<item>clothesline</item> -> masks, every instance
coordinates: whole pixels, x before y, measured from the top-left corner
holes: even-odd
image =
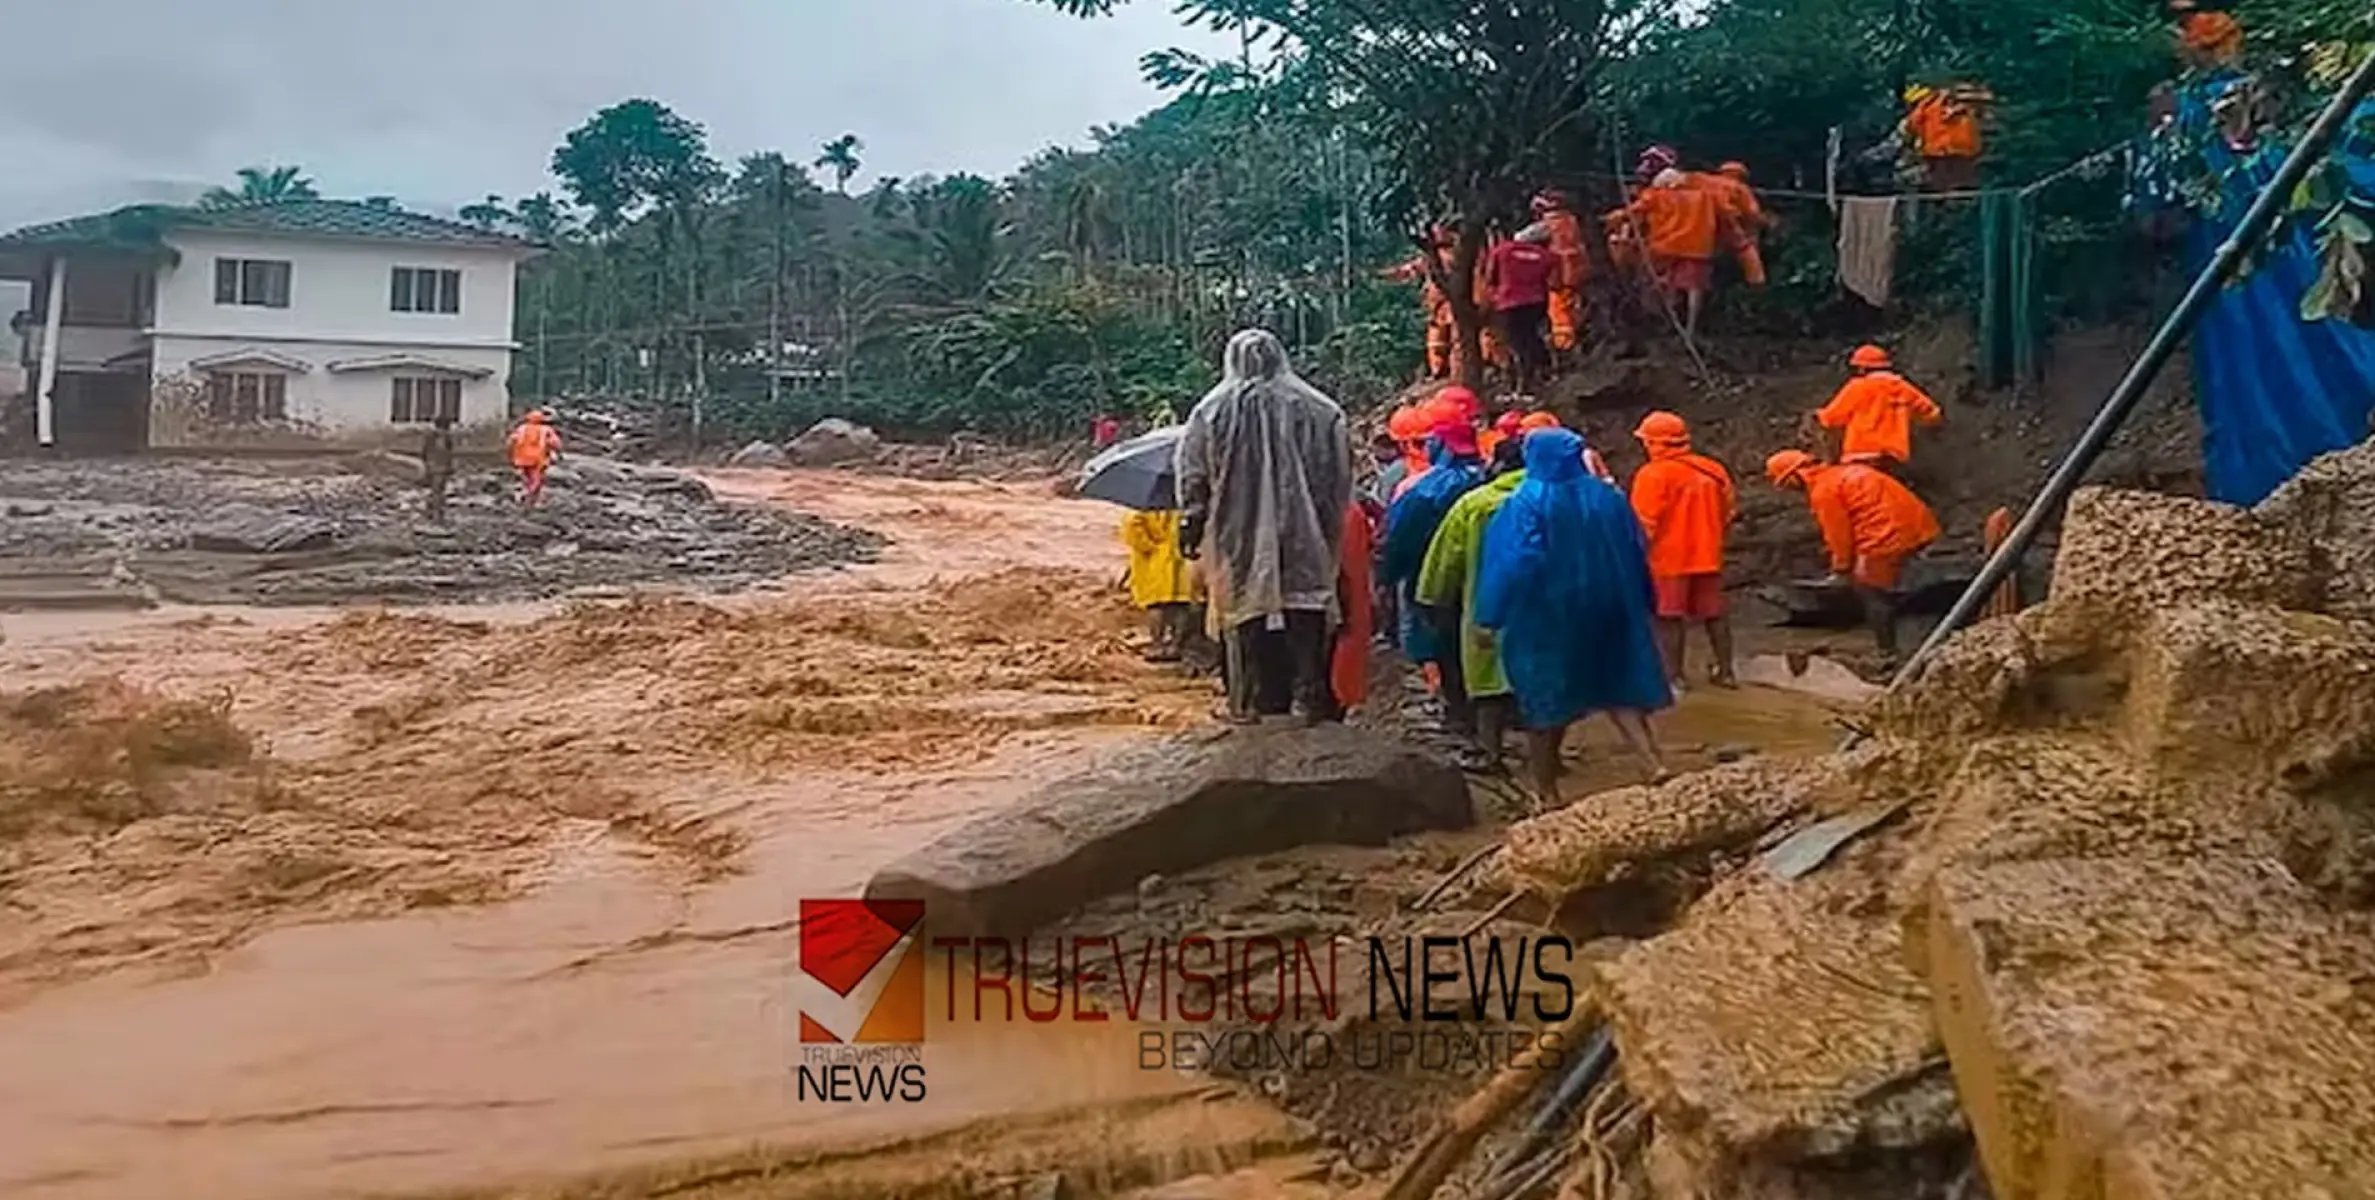
[[[1760,198],[1781,198],[1825,201],[1898,198],[1941,201],[1978,199],[1991,195],[2012,192],[2031,196],[2052,185],[2124,154],[2136,140],[2128,137],[2113,145],[2087,155],[2061,168],[2024,185],[1935,192],[1851,193],[1828,193],[1758,186],[1754,189]],[[1634,184],[1635,180],[1604,173],[1592,173],[1585,176],[1595,181]]]

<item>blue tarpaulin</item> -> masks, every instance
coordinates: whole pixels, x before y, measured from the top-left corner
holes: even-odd
[[[2204,422],[2206,493],[2213,499],[2246,506],[2262,500],[2316,457],[2365,439],[2375,401],[2375,334],[2339,320],[2303,321],[2300,302],[2319,276],[2320,263],[2308,235],[2297,230],[2276,237],[2251,273],[2224,289],[2197,327],[2192,343],[2195,395]],[[2217,132],[2212,108],[2241,78],[2226,74],[2196,81],[2180,91],[2178,120],[2151,141],[2131,199],[2142,208],[2188,207],[2194,214],[2185,249],[2189,273],[2200,271],[2279,167],[2285,147],[2265,142],[2238,153]],[[2375,179],[2375,163],[2350,146],[2339,152],[2354,182]],[[2205,166],[2214,191],[2185,187],[2179,176]]]

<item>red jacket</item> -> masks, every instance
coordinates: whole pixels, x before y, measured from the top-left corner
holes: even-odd
[[[1551,282],[1558,269],[1558,258],[1552,250],[1539,244],[1510,240],[1494,248],[1489,259],[1488,276],[1492,283],[1493,306],[1498,312],[1548,303]]]

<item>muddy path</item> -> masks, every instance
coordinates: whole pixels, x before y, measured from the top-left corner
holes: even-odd
[[[1137,620],[1111,588],[1120,563],[1110,508],[1053,499],[1045,485],[921,481],[831,473],[722,471],[709,481],[721,497],[797,510],[887,536],[877,562],[768,581],[745,595],[404,610],[220,608],[0,616],[0,780],[10,789],[0,850],[0,1193],[35,1198],[425,1194],[788,1194],[766,1180],[876,1179],[879,1195],[927,1195],[916,1181],[994,1179],[1075,1147],[1074,1166],[1116,1156],[1113,1182],[1228,1171],[1299,1145],[1296,1127],[1259,1100],[1135,1064],[1127,1027],[975,1028],[934,1018],[929,1098],[898,1107],[804,1103],[793,1088],[797,1022],[789,998],[800,899],[849,895],[896,854],[1010,801],[1104,745],[1202,720],[1210,685],[1154,671],[1136,656]],[[1831,732],[1821,706],[1747,693],[1687,700],[1671,734],[1687,764],[1738,740],[1777,752],[1817,751]],[[1465,843],[1264,865],[1233,891],[1224,868],[1209,883],[1217,907],[1257,907],[1300,885],[1324,908],[1340,884],[1400,861],[1413,885]],[[1629,781],[1622,759],[1594,744],[1578,773],[1599,787]],[[958,1135],[994,1115],[1030,1136]],[[880,1142],[909,1146],[903,1155],[850,1155]]]

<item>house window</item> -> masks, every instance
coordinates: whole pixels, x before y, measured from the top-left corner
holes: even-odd
[[[391,270],[390,302],[392,312],[459,314],[460,305],[461,271],[449,269],[396,267]]]
[[[227,258],[216,258],[215,263],[215,302],[220,305],[255,306],[286,309],[290,306],[292,266],[289,261]]]
[[[286,389],[287,377],[281,374],[241,372],[237,373],[219,373],[209,376],[207,386],[207,408],[210,421],[219,424],[251,424],[284,422],[287,418]]]
[[[395,424],[427,424],[442,416],[455,423],[460,421],[461,395],[461,380],[457,378],[417,378],[399,377],[392,381],[390,421]]]

